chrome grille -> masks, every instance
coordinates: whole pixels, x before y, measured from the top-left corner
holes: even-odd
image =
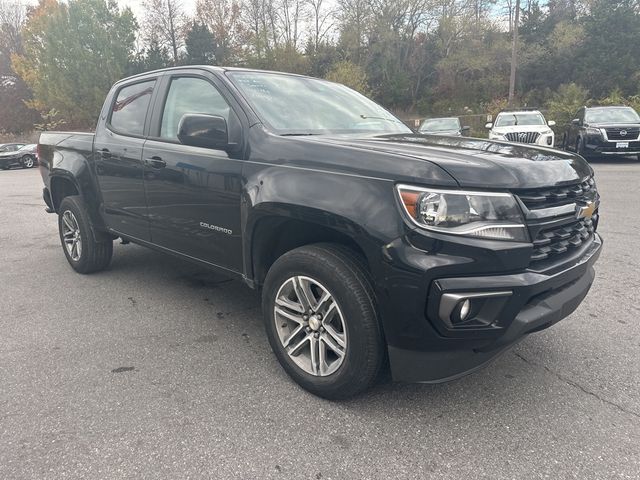
[[[640,128],[636,127],[631,127],[627,128],[621,127],[612,127],[608,128],[605,128],[608,140],[623,140],[621,141],[637,140],[640,134]]]
[[[541,133],[535,132],[511,132],[505,134],[506,139],[511,142],[524,143],[536,143]]]

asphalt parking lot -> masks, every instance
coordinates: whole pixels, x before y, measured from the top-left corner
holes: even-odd
[[[262,328],[258,295],[242,284],[135,245],[117,245],[110,270],[89,276],[76,275],[66,263],[57,237],[56,216],[44,213],[40,177],[36,169],[0,172],[0,479],[222,478],[227,479],[291,478],[295,479],[486,478],[495,479],[574,478],[579,479],[640,478],[640,211],[639,204],[640,162],[595,163],[597,181],[603,199],[600,230],[606,242],[591,293],[575,313],[551,329],[530,336],[483,371],[444,385],[403,385],[383,383],[363,397],[336,404],[311,396],[288,379],[271,353]]]

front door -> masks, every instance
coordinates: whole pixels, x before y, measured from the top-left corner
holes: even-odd
[[[105,128],[99,128],[96,133],[94,143],[95,169],[102,197],[102,210],[107,226],[119,233],[149,242],[150,236],[143,179],[143,167],[142,158],[145,122],[156,80],[147,80],[134,84],[125,86],[115,93]]]
[[[242,161],[223,150],[183,145],[177,139],[179,122],[184,114],[203,114],[223,116],[229,124],[238,122],[237,117],[211,79],[204,76],[182,76],[175,74],[169,79],[163,108],[157,116],[156,134],[149,137],[144,147],[143,157],[145,162],[145,183],[152,242],[163,247],[236,272],[242,269],[242,255],[240,221],[241,178]]]

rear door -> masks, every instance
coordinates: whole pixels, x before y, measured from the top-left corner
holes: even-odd
[[[107,116],[100,124],[104,127],[97,129],[94,142],[94,152],[96,173],[102,197],[102,209],[107,226],[119,233],[149,242],[150,238],[146,200],[144,191],[142,153],[145,140],[145,127],[157,82],[157,78],[146,78],[139,81],[121,86],[112,96]]]
[[[225,117],[230,131],[239,132],[241,142],[240,109],[214,75],[208,72],[195,73],[188,71],[174,71],[163,80],[165,87],[154,111],[150,135],[144,147],[145,173],[145,184],[152,241],[160,246],[236,272],[242,270],[241,230],[240,226],[241,172],[242,167],[241,154],[216,149],[183,145],[177,140],[178,124],[184,114],[205,114]]]

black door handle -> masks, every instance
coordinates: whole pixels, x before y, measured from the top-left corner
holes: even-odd
[[[145,163],[150,166],[158,169],[167,167],[166,166],[166,162],[156,155],[145,160]]]
[[[99,155],[103,158],[110,158],[111,156],[111,154],[109,150],[105,148],[104,148],[99,151]]]

